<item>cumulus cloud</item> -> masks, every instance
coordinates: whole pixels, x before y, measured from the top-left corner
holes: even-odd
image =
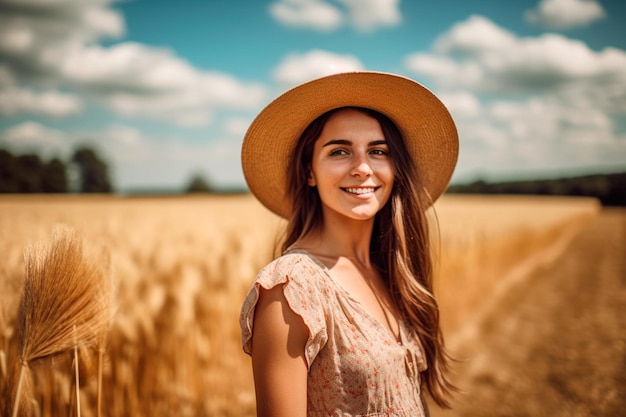
[[[200,71],[168,50],[148,47],[135,43],[121,43],[111,47],[91,46],[69,51],[58,64],[60,74],[65,79],[84,90],[89,92],[121,115],[136,117],[151,117],[167,120],[182,126],[200,126],[211,123],[213,112],[218,108],[243,109],[253,109],[265,98],[266,92],[262,85],[243,83],[228,74],[218,72]]]
[[[325,0],[278,0],[269,6],[270,15],[278,21],[288,26],[307,28],[322,31],[330,31],[335,30],[345,25],[351,25],[361,31],[371,31],[384,26],[392,27],[398,25],[401,21],[401,15],[399,9],[399,0],[337,0],[334,4]]]
[[[8,87],[4,89],[0,89],[0,115],[13,116],[19,114],[26,113],[57,117],[61,117],[76,114],[82,111],[83,103],[79,97],[73,94],[64,93],[54,90],[49,90],[40,92],[31,90],[26,88],[12,87]]]
[[[9,63],[13,71],[19,73],[21,77],[48,81],[55,78],[54,64],[44,60],[45,52],[60,53],[73,46],[84,45],[105,38],[117,39],[125,33],[125,27],[123,16],[109,7],[113,0],[65,0],[52,2],[35,0],[0,0],[2,11],[0,15],[0,59]]]
[[[476,117],[482,112],[482,106],[479,99],[475,95],[468,91],[459,90],[452,92],[445,92],[438,95],[440,99],[451,113],[466,118]]]
[[[232,136],[227,135],[213,141],[200,141],[191,143],[176,135],[161,135],[154,137],[146,137],[144,133],[134,127],[115,123],[101,132],[92,132],[91,136],[99,143],[115,163],[116,183],[123,190],[138,188],[171,188],[180,189],[187,185],[192,173],[201,173],[210,181],[225,187],[242,185],[244,181],[239,161],[242,136],[235,132]],[[242,121],[234,121],[230,127],[238,131],[242,126]]]
[[[311,28],[322,31],[331,31],[340,27],[343,23],[344,18],[341,11],[337,7],[320,0],[283,0],[270,4],[269,9],[270,15],[279,22],[289,26]]]
[[[381,26],[386,26],[391,27],[396,26],[401,23],[401,14],[399,10],[399,0],[341,0],[347,9],[351,20],[358,29],[365,31],[369,31]]]
[[[617,132],[614,121],[600,110],[570,108],[559,102],[552,102],[540,97],[518,102],[503,100],[483,104],[468,114],[451,105],[450,110],[457,123],[461,142],[461,155],[456,175],[466,179],[478,176],[495,179],[503,176],[568,174],[577,169],[612,169],[623,166],[626,153],[626,135]]]
[[[39,123],[31,121],[27,121],[11,127],[3,131],[2,142],[10,146],[20,146],[26,148],[30,146],[42,146],[44,147],[55,146],[62,142],[64,135],[62,131],[48,128]]]
[[[16,154],[35,153],[45,159],[56,157],[67,158],[76,142],[61,130],[50,128],[40,123],[32,121],[26,121],[10,127],[0,133],[0,147],[8,150]]]
[[[537,37],[520,38],[499,27],[489,20],[480,16],[472,16],[467,20],[456,25],[437,40],[434,53],[416,53],[406,57],[406,65],[412,72],[432,78],[435,82],[448,87],[462,87],[491,93],[557,92],[576,85],[586,91],[598,90],[605,91],[618,100],[626,98],[626,52],[615,48],[607,48],[596,52],[582,42],[556,34],[547,34]],[[603,103],[608,106],[617,103]]]
[[[464,56],[470,56],[492,52],[499,52],[515,46],[518,41],[515,35],[511,32],[498,26],[485,17],[477,15],[472,15],[464,22],[458,23],[436,40],[435,47],[436,51],[443,53],[455,53]]]
[[[227,134],[234,137],[243,137],[245,134],[251,122],[251,119],[234,117],[226,120],[223,125],[223,131]]]
[[[437,39],[431,51],[412,54],[406,57],[406,68],[419,78],[431,81],[457,122],[462,142],[462,155],[458,173],[483,170],[506,172],[514,165],[531,172],[543,166],[559,170],[605,166],[622,166],[626,148],[625,136],[620,124],[626,117],[626,52],[615,48],[594,51],[584,43],[556,34],[546,34],[536,37],[519,37],[481,16],[474,16],[455,25]]]
[[[363,70],[363,66],[359,59],[351,55],[342,55],[322,50],[313,50],[303,54],[293,53],[286,56],[273,71],[273,78],[280,83],[287,85],[294,85],[320,77],[337,73]]]
[[[6,63],[0,69],[0,85],[27,83],[37,85],[39,89],[60,88],[78,94],[85,94],[97,103],[103,104],[122,116],[157,118],[182,126],[199,126],[209,124],[216,110],[222,108],[245,110],[256,108],[266,96],[266,90],[259,84],[245,83],[228,74],[197,69],[167,49],[150,47],[136,43],[124,42],[108,47],[101,46],[96,43],[106,37],[117,38],[124,34],[124,21],[119,13],[110,8],[111,0],[65,0],[52,3],[38,0],[0,0],[3,12],[0,16],[0,58]],[[5,89],[4,95],[21,93],[21,100],[8,102],[1,110],[5,113],[17,114],[23,112],[55,113],[59,116],[74,114],[82,108],[73,96],[52,91],[46,96],[50,105],[55,99],[59,109],[41,105],[37,109],[27,103],[35,95]]]
[[[598,1],[594,0],[541,0],[536,9],[529,10],[524,14],[527,22],[551,29],[565,29],[589,25],[591,23],[603,18],[605,15],[604,9]]]

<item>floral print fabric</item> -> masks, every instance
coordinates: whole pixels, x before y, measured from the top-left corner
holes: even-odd
[[[375,319],[334,280],[325,266],[307,252],[296,250],[279,257],[260,271],[242,306],[240,320],[243,348],[246,353],[251,354],[251,340],[253,329],[254,310],[259,297],[260,288],[270,289],[278,285],[282,286],[285,297],[291,309],[302,318],[310,333],[305,348],[305,355],[308,366],[308,401],[307,408],[309,417],[335,416],[425,416],[424,408],[421,401],[419,373],[427,368],[419,342],[408,332],[404,323],[400,323],[400,342],[395,338],[389,330]]]

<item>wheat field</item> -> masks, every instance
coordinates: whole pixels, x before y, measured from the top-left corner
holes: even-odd
[[[247,195],[144,198],[92,196],[9,196],[0,198],[0,334],[0,369],[0,409],[10,410],[15,371],[19,366],[18,309],[24,284],[26,250],[38,242],[50,241],[56,224],[67,225],[80,235],[86,248],[107,254],[107,269],[114,288],[114,309],[105,344],[102,379],[102,415],[111,417],[132,416],[252,416],[256,413],[249,358],[241,351],[238,318],[240,305],[257,271],[273,257],[284,223]],[[433,223],[439,231],[435,247],[437,255],[436,294],[440,302],[443,330],[452,346],[468,335],[496,298],[530,271],[561,253],[569,240],[598,214],[600,207],[594,199],[497,197],[447,195],[437,203]],[[97,416],[96,355],[93,348],[84,345],[74,357],[67,352],[38,359],[33,364],[32,393],[19,413],[40,417],[76,415],[75,375],[71,363],[80,363],[79,409],[82,416]]]

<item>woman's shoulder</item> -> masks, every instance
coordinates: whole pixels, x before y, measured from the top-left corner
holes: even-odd
[[[275,285],[289,281],[303,281],[303,283],[313,283],[317,280],[310,280],[311,276],[318,276],[325,273],[325,267],[317,260],[305,251],[297,250],[292,250],[281,255],[273,260],[260,270],[257,277],[257,282],[264,284],[271,284]]]
[[[273,290],[280,287],[285,300],[289,308],[300,317],[309,330],[310,335],[306,345],[306,359],[309,366],[327,339],[326,332],[327,296],[328,290],[324,277],[324,267],[306,253],[291,251],[275,259],[262,268],[243,303],[240,315],[240,323],[242,331],[242,340],[244,351],[249,354],[252,350],[251,340],[254,326],[254,317],[261,290]]]

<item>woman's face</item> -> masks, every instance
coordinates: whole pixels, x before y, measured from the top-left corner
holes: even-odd
[[[372,219],[375,215],[388,201],[392,191],[394,180],[393,166],[389,156],[389,149],[380,125],[377,120],[364,113],[354,109],[341,109],[330,116],[314,146],[308,182],[309,186],[316,186],[321,200],[325,219],[334,214],[356,220]]]

